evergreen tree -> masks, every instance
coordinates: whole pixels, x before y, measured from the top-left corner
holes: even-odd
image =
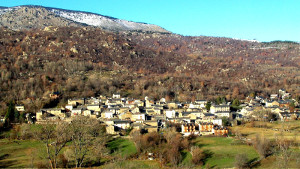
[[[15,103],[14,105],[13,101],[10,101],[8,105],[7,111],[5,117],[5,119],[9,121],[10,122],[14,122],[18,121],[19,115],[19,114],[15,109]],[[17,119],[15,118],[17,115]]]
[[[209,111],[210,111],[211,103],[209,100],[206,105],[206,109]]]
[[[241,104],[240,103],[238,99],[234,99],[232,105],[233,107],[237,107]]]
[[[222,103],[222,98],[219,96],[216,100],[216,104],[218,105]]]

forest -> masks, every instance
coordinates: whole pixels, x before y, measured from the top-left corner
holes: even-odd
[[[196,99],[213,99],[221,96],[228,100],[243,99],[251,93],[257,93],[265,97],[283,87],[294,96],[299,95],[300,77],[299,71],[300,61],[299,53],[300,47],[299,43],[283,42],[263,43],[216,37],[190,37],[166,33],[142,32],[113,32],[105,31],[99,28],[87,27],[47,27],[43,29],[36,29],[15,31],[7,28],[0,28],[0,109],[3,114],[10,100],[18,104],[25,104],[27,112],[35,112],[51,102],[49,95],[54,92],[61,94],[57,105],[64,105],[67,99],[75,97],[84,97],[106,95],[118,92],[127,97],[138,98],[148,96],[155,100],[165,97],[169,101],[192,101]]]

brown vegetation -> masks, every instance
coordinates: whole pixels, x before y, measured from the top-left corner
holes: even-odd
[[[261,43],[242,41],[225,38],[199,37],[186,37],[172,34],[146,33],[137,32],[117,33],[106,32],[97,28],[59,27],[52,31],[36,30],[13,31],[5,28],[0,28],[0,99],[0,109],[5,110],[7,100],[14,100],[18,103],[25,103],[27,111],[34,112],[51,101],[49,94],[55,91],[61,93],[60,102],[64,103],[68,98],[94,96],[101,94],[110,95],[115,92],[120,92],[123,96],[138,97],[149,96],[156,100],[165,97],[171,100],[187,101],[197,99],[224,96],[229,99],[242,98],[252,92],[262,93],[262,95],[267,95],[278,90],[278,88],[286,88],[291,94],[299,93],[299,54],[299,44],[289,43]]]

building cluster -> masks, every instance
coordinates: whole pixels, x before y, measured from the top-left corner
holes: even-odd
[[[106,125],[107,132],[111,134],[116,134],[131,129],[135,129],[144,130],[149,132],[158,131],[172,124],[181,124],[181,133],[187,136],[191,134],[198,135],[228,135],[228,130],[222,123],[222,119],[243,119],[256,118],[255,112],[263,110],[269,111],[277,115],[280,120],[289,120],[300,117],[296,110],[291,111],[290,104],[292,101],[297,106],[298,103],[288,98],[292,97],[285,90],[281,89],[278,94],[272,94],[270,98],[266,99],[258,96],[254,98],[249,97],[242,102],[244,103],[240,105],[241,109],[237,111],[231,111],[230,103],[225,103],[218,105],[212,103],[209,110],[207,110],[207,100],[197,100],[194,102],[187,103],[173,102],[168,102],[163,98],[158,101],[154,101],[147,97],[143,100],[137,99],[124,98],[119,94],[113,94],[112,97],[101,96],[96,98],[93,97],[89,98],[69,99],[67,105],[62,108],[55,108],[41,109],[36,114],[36,123],[43,123],[50,120],[52,121],[61,120],[69,122],[75,117],[80,116],[84,116],[97,119],[101,122]],[[15,107],[19,111],[24,111],[24,107],[19,105]]]
[[[259,118],[256,112],[260,112],[263,111],[272,113],[276,115],[278,119],[282,121],[286,121],[296,119],[300,118],[299,117],[299,109],[295,108],[300,106],[296,99],[291,99],[292,95],[291,94],[286,92],[284,89],[280,89],[277,94],[271,94],[269,98],[265,98],[258,96],[254,98],[252,98],[248,97],[240,106],[242,109],[236,112],[237,119],[238,118],[254,118],[258,119]],[[266,116],[262,118],[267,118]]]
[[[207,100],[197,100],[192,103],[166,102],[164,98],[158,101],[151,100],[147,96],[144,100],[126,98],[122,98],[120,94],[113,94],[112,97],[101,96],[97,98],[89,98],[69,99],[67,105],[62,108],[55,108],[41,109],[36,114],[36,123],[43,123],[50,120],[51,121],[62,120],[70,122],[75,116],[85,116],[97,119],[105,124],[107,132],[111,134],[117,134],[125,130],[134,129],[144,130],[150,132],[155,131],[159,131],[171,124],[180,124],[182,127],[182,134],[187,135],[193,134],[198,135],[204,135],[211,134],[224,135],[228,134],[228,129],[223,127],[221,118],[223,117],[232,118],[232,112],[230,112],[230,106],[226,104],[222,105],[212,105],[209,112],[206,108]],[[201,130],[201,126],[207,123],[212,123],[213,125],[212,129],[208,131]],[[185,129],[186,126],[193,126],[193,129],[189,127]],[[222,129],[225,132],[218,132]]]

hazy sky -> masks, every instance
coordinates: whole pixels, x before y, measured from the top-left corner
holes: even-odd
[[[38,5],[68,9],[86,11],[132,21],[149,23],[158,25],[168,30],[179,34],[196,36],[200,35],[211,36],[229,37],[234,38],[264,41],[281,40],[285,40],[300,41],[300,0],[0,0],[0,6],[4,6],[33,5]]]

